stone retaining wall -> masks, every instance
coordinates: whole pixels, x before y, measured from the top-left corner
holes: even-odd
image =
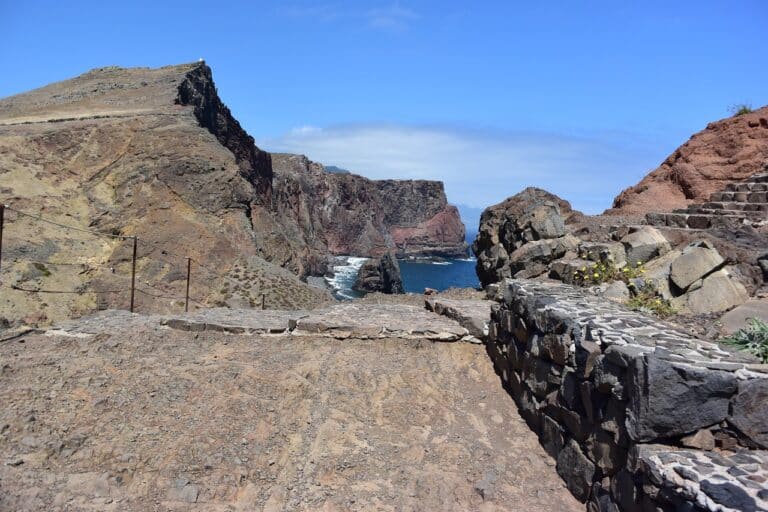
[[[557,459],[557,469],[572,493],[594,511],[699,510],[768,510],[767,482],[768,458],[763,450],[768,448],[768,368],[743,354],[727,352],[714,343],[696,339],[670,325],[584,294],[583,290],[565,285],[507,279],[500,287],[501,302],[493,307],[487,346],[494,365],[529,425],[538,433],[545,450]]]

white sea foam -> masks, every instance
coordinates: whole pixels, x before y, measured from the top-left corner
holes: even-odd
[[[345,256],[340,257],[344,263],[338,265],[334,265],[333,270],[334,276],[325,278],[329,285],[339,297],[349,299],[356,298],[352,291],[352,287],[356,279],[359,270],[368,258]]]

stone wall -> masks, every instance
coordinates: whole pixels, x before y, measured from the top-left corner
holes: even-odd
[[[543,446],[557,461],[557,469],[572,493],[593,511],[698,510],[767,510],[768,504],[766,489],[768,434],[768,367],[743,354],[727,352],[714,343],[696,339],[672,326],[587,295],[581,290],[567,285],[509,279],[500,284],[498,305],[493,306],[487,347],[496,368],[529,425],[539,434]]]

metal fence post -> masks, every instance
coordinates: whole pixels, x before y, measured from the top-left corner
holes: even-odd
[[[3,239],[4,221],[5,204],[0,204],[0,267],[1,269],[2,261],[2,245]]]
[[[188,312],[189,300],[190,279],[191,273],[191,258],[188,257],[187,260],[188,260],[187,271],[186,291],[185,304],[185,312]]]
[[[131,295],[130,304],[130,312],[133,313],[134,311],[135,285],[136,266],[137,252],[137,243],[138,239],[135,235],[133,238],[133,245],[132,268]]]

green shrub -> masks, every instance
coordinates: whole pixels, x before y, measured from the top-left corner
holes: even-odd
[[[630,309],[663,318],[673,315],[675,311],[670,302],[661,296],[651,280],[646,280],[640,288],[631,282],[628,286],[630,290],[631,296],[627,304]]]
[[[38,262],[34,262],[33,265],[39,272],[41,272],[44,277],[48,277],[52,274],[44,264]]]
[[[756,318],[751,318],[749,326],[738,331],[732,335],[721,340],[722,343],[729,345],[756,355],[763,363],[768,363],[768,323]]]
[[[750,104],[737,104],[730,107],[729,110],[734,116],[738,116],[751,113],[753,111]]]
[[[623,281],[627,283],[645,273],[645,269],[641,261],[634,266],[626,265],[622,267],[618,267],[610,263],[600,263],[590,266],[585,266],[573,273],[573,282],[578,285],[583,286],[597,285],[608,282],[619,281]]]

